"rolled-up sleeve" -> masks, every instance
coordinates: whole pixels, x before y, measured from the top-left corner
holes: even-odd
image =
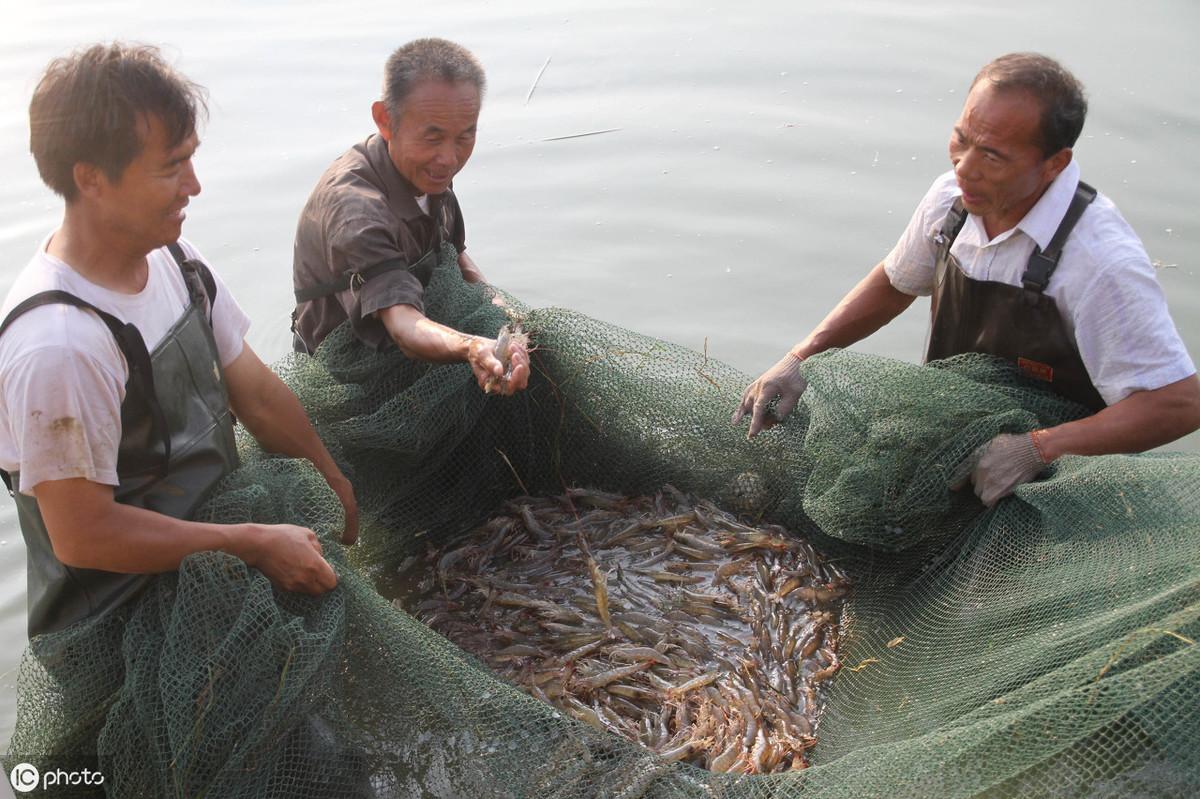
[[[419,279],[405,268],[412,262],[410,254],[416,247],[415,242],[404,242],[399,237],[408,231],[405,226],[390,225],[381,220],[361,217],[344,222],[334,230],[330,240],[330,262],[335,274],[357,273],[385,263],[398,264],[397,268],[381,272],[362,283],[339,293],[337,297],[361,341],[377,348],[386,343],[387,335],[382,325],[373,315],[376,311],[396,305],[409,305],[424,313],[424,288]]]
[[[956,195],[953,172],[949,172],[936,179],[919,204],[903,234],[884,260],[884,270],[894,288],[906,294],[917,296],[929,296],[933,291],[936,255],[935,236]]]

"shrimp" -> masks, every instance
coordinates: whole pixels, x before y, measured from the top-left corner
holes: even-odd
[[[484,388],[484,393],[490,393],[493,389],[497,389],[511,378],[512,370],[511,356],[512,352],[512,345],[516,344],[525,349],[529,342],[529,336],[522,331],[521,324],[518,322],[511,325],[506,323],[498,332],[493,352],[504,368],[504,374],[500,377],[489,377],[485,383]]]

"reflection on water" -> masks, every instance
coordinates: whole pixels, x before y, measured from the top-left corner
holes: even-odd
[[[946,166],[945,143],[970,78],[983,62],[1004,51],[1034,48],[1058,56],[1089,87],[1092,112],[1077,151],[1086,179],[1114,198],[1155,258],[1176,322],[1194,354],[1200,354],[1200,281],[1197,277],[1196,177],[1200,172],[1200,86],[1195,81],[1200,7],[1186,0],[1134,6],[1120,1],[968,5],[950,2],[829,4],[776,2],[700,9],[689,3],[593,5],[538,2],[487,5],[454,1],[405,7],[379,2],[245,5],[216,0],[202,4],[44,2],[5,8],[0,33],[0,238],[2,291],[59,218],[62,205],[41,186],[27,151],[25,108],[44,63],[80,43],[117,38],[164,44],[186,74],[210,88],[212,113],[196,163],[205,192],[192,203],[186,232],[221,272],[255,323],[248,340],[266,360],[289,349],[290,261],[295,219],[313,183],[331,159],[370,132],[369,104],[378,91],[383,61],[394,46],[420,35],[446,35],[472,48],[488,68],[489,84],[475,156],[455,184],[466,216],[469,248],[487,277],[531,304],[564,306],[699,350],[754,375],[769,366],[889,250],[927,186]],[[0,743],[12,733],[16,664],[24,634],[24,552],[11,503],[0,504],[0,630],[11,644],[0,657]],[[922,302],[860,347],[912,361],[920,355],[927,306]],[[604,136],[556,138],[611,128]],[[1200,451],[1195,435],[1176,447]]]

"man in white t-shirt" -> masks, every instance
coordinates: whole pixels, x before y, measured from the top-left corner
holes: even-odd
[[[1200,386],[1194,366],[1174,326],[1145,248],[1109,199],[1082,183],[1072,150],[1087,114],[1082,85],[1056,61],[1038,54],[1016,53],[997,58],[977,74],[948,144],[953,170],[935,180],[896,246],[807,337],[747,388],[732,421],[751,413],[750,436],[780,421],[794,408],[807,385],[798,368],[803,359],[830,348],[850,346],[888,323],[920,296],[933,295],[927,361],[967,352],[991,353],[1011,361],[1026,375],[1047,381],[1055,391],[1093,410],[1093,416],[1020,435],[1001,434],[982,448],[971,476],[977,494],[989,507],[1063,454],[1089,455],[1138,452],[1165,444],[1200,428]]]
[[[201,191],[191,161],[197,146],[196,118],[204,109],[203,90],[167,66],[154,48],[116,44],[95,46],[51,63],[30,101],[31,149],[45,183],[66,200],[63,220],[18,277],[0,313],[0,469],[12,485],[29,554],[29,629],[31,637],[119,607],[138,593],[152,574],[177,569],[186,555],[207,550],[228,551],[264,573],[278,588],[320,594],[338,583],[314,532],[295,525],[193,523],[188,517],[236,462],[232,411],[266,449],[313,462],[346,510],[343,542],[357,536],[357,509],[352,488],[320,441],[295,395],[261,362],[243,338],[250,323],[225,286],[180,236],[188,200]]]

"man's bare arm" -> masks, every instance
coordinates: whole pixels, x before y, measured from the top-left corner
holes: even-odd
[[[830,349],[847,347],[873,334],[909,307],[916,297],[902,292],[892,285],[881,262],[872,269],[865,278],[850,291],[810,334],[789,351],[801,359]]]
[[[115,501],[112,487],[78,478],[42,482],[33,488],[55,554],[65,565],[123,573],[144,574],[176,570],[185,556],[202,551],[224,551],[261,570],[271,581],[284,590],[320,594],[337,586],[336,574],[322,556],[320,543],[312,530],[292,525],[233,524],[229,525],[186,521]]]
[[[268,451],[310,461],[338,497],[345,511],[345,525],[341,541],[346,544],[354,544],[358,534],[358,511],[353,489],[314,430],[306,412],[293,392],[258,357],[249,345],[245,343],[242,353],[224,370],[232,410],[258,442]]]
[[[469,283],[485,283],[487,282],[481,271],[467,252],[464,251],[459,253],[458,259],[459,267],[465,281]]]
[[[466,334],[431,320],[411,305],[395,305],[377,311],[378,317],[399,349],[410,358],[438,363],[468,362],[481,389],[490,379],[498,381],[505,373],[504,365],[494,355],[495,339]],[[500,383],[500,393],[511,394],[527,386],[529,372],[528,354],[523,346],[514,343],[510,349],[511,377]]]
[[[1065,454],[1093,455],[1142,452],[1171,442],[1200,428],[1200,379],[1194,375],[1154,390],[1136,392],[1091,416],[1040,431],[1036,438],[1044,459],[1049,462]]]
[[[1200,382],[1193,376],[1157,389],[1137,392],[1089,417],[1031,433],[998,435],[978,450],[970,477],[976,494],[989,507],[1013,492],[1016,487],[1033,479],[1044,470],[1046,465],[1064,454],[1095,455],[1141,452],[1173,441],[1200,428]]]
[[[793,410],[807,385],[797,367],[803,359],[835,347],[847,347],[874,333],[910,306],[916,297],[901,292],[892,286],[881,261],[859,284],[853,288],[806,338],[797,344],[778,362],[747,387],[731,421],[736,424],[747,414],[752,414],[748,436],[753,436],[784,418]],[[767,413],[768,406],[778,396],[779,401],[774,415]]]

